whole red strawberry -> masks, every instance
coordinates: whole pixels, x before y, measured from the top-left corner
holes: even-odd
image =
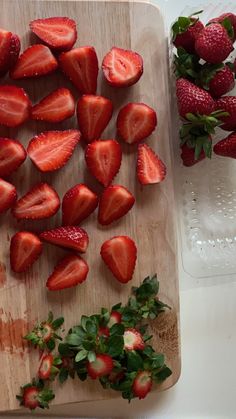
[[[195,53],[195,42],[199,34],[204,27],[203,23],[199,19],[192,17],[185,17],[181,16],[172,26],[172,39],[174,44],[177,48],[181,47],[185,49],[189,53]]]
[[[224,65],[224,66],[221,70],[217,71],[213,77],[211,79],[209,83],[209,91],[211,95],[215,98],[219,98],[233,89],[235,85],[235,75],[228,65]]]
[[[217,23],[224,24],[225,19],[228,19],[230,22],[234,31],[233,38],[232,36],[233,42],[236,40],[236,15],[232,13],[228,12],[230,13],[225,13],[221,15],[218,17],[211,19],[208,23],[208,24],[213,23]]]
[[[189,146],[185,143],[182,147],[181,145],[181,158],[184,166],[188,167],[192,166],[206,158],[205,153],[203,150],[201,150],[200,155],[197,160],[196,158],[195,160],[195,149],[193,148],[187,147]]]
[[[197,54],[204,60],[210,63],[215,64],[223,62],[226,59],[233,49],[232,41],[229,36],[227,31],[221,24],[217,23],[212,23],[201,31],[195,42],[195,49]]]
[[[190,113],[204,115],[208,115],[212,113],[215,107],[215,103],[213,99],[210,94],[203,89],[198,87],[184,78],[179,78],[176,83],[176,90],[179,112],[181,117],[185,118],[187,113]]]
[[[234,132],[227,137],[223,139],[216,144],[215,145],[213,149],[215,153],[216,154],[222,156],[234,158],[236,159],[236,132]]]
[[[220,118],[224,123],[221,127],[223,129],[227,131],[235,131],[236,129],[236,96],[226,96],[221,98],[216,101],[216,108],[220,110],[222,110],[229,113],[229,116],[225,116]]]

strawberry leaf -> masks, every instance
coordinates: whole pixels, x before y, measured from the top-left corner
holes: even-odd
[[[75,357],[75,362],[77,362],[78,363],[86,358],[87,358],[88,352],[88,351],[83,349],[79,351]]]
[[[61,384],[62,384],[67,380],[69,375],[69,371],[65,368],[61,368],[59,374],[58,378],[60,383]]]
[[[123,354],[124,344],[124,340],[123,336],[116,335],[112,335],[108,340],[107,344],[108,348],[107,352],[110,356],[115,357],[117,357]]]
[[[128,371],[137,371],[141,369],[143,369],[143,360],[141,356],[140,356],[138,352],[134,351],[129,351],[127,354],[127,367]]]

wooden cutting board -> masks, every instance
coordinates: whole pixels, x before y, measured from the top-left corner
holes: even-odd
[[[112,98],[115,109],[113,119],[102,138],[114,138],[116,134],[115,125],[117,111],[129,101],[141,101],[155,108],[158,114],[158,129],[147,141],[166,162],[168,173],[163,184],[141,187],[135,179],[136,147],[129,147],[122,144],[123,152],[122,167],[114,182],[124,185],[136,195],[136,205],[128,215],[111,226],[105,228],[98,225],[96,212],[82,225],[88,232],[90,239],[89,249],[85,257],[90,267],[90,272],[87,281],[76,288],[50,294],[45,287],[45,283],[54,266],[66,252],[45,243],[43,255],[30,271],[23,275],[14,274],[9,267],[9,241],[15,231],[25,229],[37,231],[60,225],[61,219],[60,212],[50,220],[38,222],[15,222],[10,213],[0,217],[0,361],[1,369],[0,392],[0,410],[13,410],[19,408],[15,396],[21,384],[28,382],[37,373],[38,353],[32,349],[30,353],[21,338],[36,319],[44,319],[50,309],[57,315],[64,315],[66,329],[79,321],[81,315],[95,313],[102,306],[111,307],[114,303],[127,300],[132,285],[138,285],[145,276],[157,272],[160,282],[161,296],[173,309],[152,324],[157,349],[165,351],[168,365],[173,369],[173,375],[162,385],[161,389],[169,388],[178,380],[180,370],[179,331],[178,325],[179,305],[174,214],[175,209],[174,202],[169,126],[170,121],[167,76],[168,72],[166,43],[163,22],[159,9],[148,3],[73,1],[1,0],[0,26],[19,34],[22,40],[22,50],[31,43],[36,43],[37,39],[28,30],[30,20],[53,16],[68,16],[74,18],[78,25],[78,46],[95,45],[100,64],[105,53],[114,45],[139,52],[144,60],[144,73],[139,83],[130,88],[117,90],[108,86],[100,73],[97,93]],[[32,185],[41,180],[47,181],[55,187],[61,198],[72,185],[83,182],[99,193],[102,189],[85,168],[83,145],[79,145],[69,163],[62,169],[52,174],[40,174],[28,159],[18,172],[10,178],[17,187],[19,196],[26,193]],[[133,280],[126,285],[119,284],[104,265],[100,256],[100,247],[105,240],[119,234],[130,235],[138,245],[138,257]],[[81,383],[76,380],[68,382],[62,387],[57,384],[55,404],[111,398],[116,397],[116,393],[103,390],[96,382]],[[47,77],[15,83],[24,87],[34,103],[57,87],[62,86],[70,87],[78,98],[77,92],[70,83],[59,73]],[[7,136],[19,139],[26,146],[33,136],[45,130],[72,128],[77,126],[75,118],[64,123],[52,125],[32,121],[17,130],[0,128],[0,136]]]

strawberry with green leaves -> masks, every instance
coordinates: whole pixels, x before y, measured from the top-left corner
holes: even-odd
[[[194,17],[202,12],[200,11],[188,17],[180,16],[177,20],[172,26],[172,39],[173,43],[177,48],[182,47],[186,51],[190,53],[195,53],[195,42],[199,34],[204,27],[203,23],[198,18]]]
[[[55,396],[52,390],[44,386],[44,382],[41,380],[35,380],[35,379],[31,381],[33,382],[27,384],[22,387],[21,388],[21,394],[16,396],[20,403],[20,406],[22,406],[31,410],[35,410],[38,407],[43,409],[48,408],[49,408],[49,403],[53,400]]]
[[[50,353],[45,355],[44,354],[42,358],[41,359],[40,365],[38,371],[38,375],[39,379],[44,380],[53,379],[59,372],[59,368],[62,363],[62,361],[60,357],[55,357]]]
[[[46,349],[50,350],[50,351],[54,349],[56,344],[56,340],[62,340],[61,336],[59,336],[57,332],[60,331],[61,327],[64,322],[64,318],[60,317],[56,319],[53,318],[52,312],[50,312],[47,320],[36,325],[33,330],[24,337],[25,339],[41,349]]]

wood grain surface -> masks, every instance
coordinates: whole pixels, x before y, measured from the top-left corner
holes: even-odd
[[[136,157],[136,147],[123,146],[123,157],[121,170],[115,179],[115,183],[124,185],[135,194],[136,203],[131,212],[118,222],[105,228],[98,225],[96,212],[81,225],[89,232],[90,244],[85,257],[91,267],[87,281],[76,288],[50,294],[45,287],[45,283],[54,266],[66,252],[50,245],[44,245],[43,255],[30,271],[23,275],[14,274],[9,268],[9,249],[10,239],[14,232],[23,229],[29,229],[36,232],[61,224],[61,212],[49,220],[38,222],[15,222],[10,213],[0,217],[0,361],[1,369],[0,392],[0,411],[18,409],[18,403],[15,398],[21,384],[28,382],[36,374],[38,362],[38,351],[29,351],[21,338],[36,319],[45,319],[50,308],[56,315],[64,315],[66,329],[79,321],[81,315],[95,313],[102,306],[111,307],[114,303],[127,300],[132,285],[139,284],[145,276],[157,272],[160,282],[161,297],[172,307],[172,312],[165,314],[151,325],[155,335],[155,346],[166,354],[167,364],[173,369],[173,374],[159,389],[170,388],[177,380],[180,373],[179,320],[179,303],[176,252],[176,242],[174,218],[175,214],[169,131],[170,116],[168,99],[166,42],[162,17],[158,9],[149,3],[74,1],[1,0],[0,26],[20,34],[22,41],[22,49],[38,40],[29,31],[29,22],[33,19],[54,16],[68,16],[75,19],[78,25],[78,36],[77,45],[93,45],[96,49],[100,64],[105,53],[114,45],[139,52],[144,58],[144,74],[138,83],[131,88],[116,90],[108,86],[100,73],[97,93],[112,98],[115,110],[112,120],[102,138],[116,138],[115,124],[116,116],[120,107],[130,101],[141,101],[155,108],[158,114],[158,128],[147,141],[165,161],[168,171],[167,178],[162,184],[142,187],[137,183],[135,175]],[[62,169],[52,174],[40,174],[29,160],[10,179],[17,187],[19,197],[25,194],[32,185],[41,180],[47,181],[54,186],[62,198],[67,189],[77,183],[84,182],[100,194],[102,189],[85,168],[83,145],[79,144],[69,163]],[[133,280],[126,285],[118,284],[100,259],[100,247],[105,240],[119,234],[126,234],[134,239],[138,247],[138,257]],[[54,404],[103,399],[116,397],[116,393],[102,390],[100,385],[89,381],[82,384],[76,380],[69,381],[62,387],[56,384],[56,396]],[[25,88],[34,104],[56,87],[63,86],[71,87],[77,99],[78,94],[71,84],[59,72],[41,79],[16,82]],[[19,139],[25,146],[34,135],[45,130],[77,127],[75,118],[64,123],[51,125],[32,121],[17,130],[0,127],[0,136],[7,136]]]

